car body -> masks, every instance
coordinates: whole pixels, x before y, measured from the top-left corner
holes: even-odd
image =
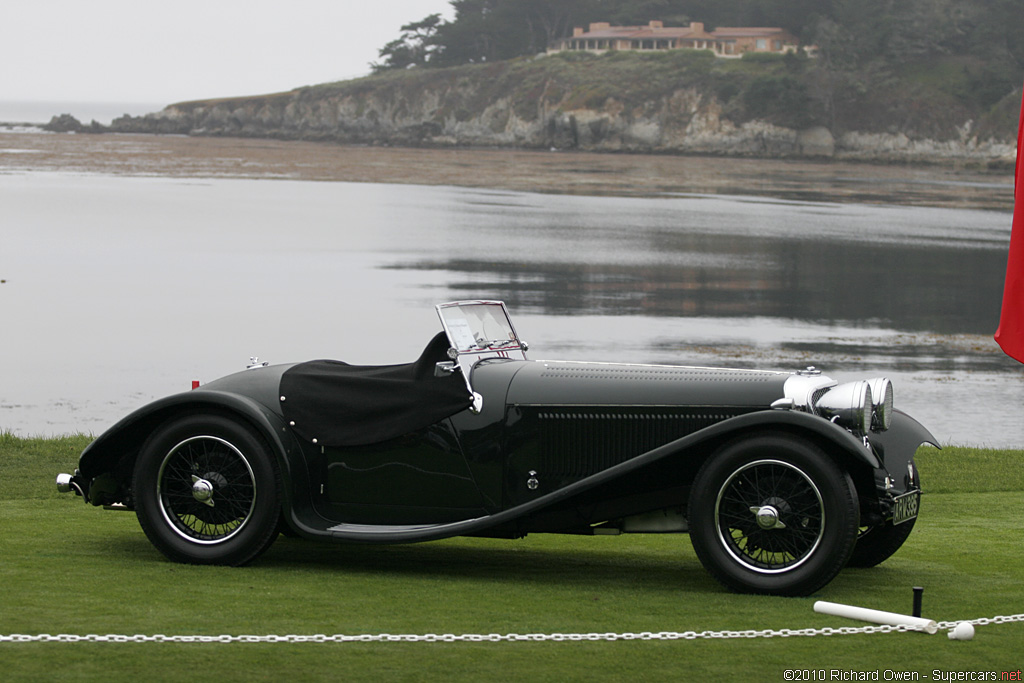
[[[93,505],[134,509],[147,536],[170,560],[237,565],[253,561],[281,531],[302,537],[353,543],[420,542],[461,535],[518,538],[531,533],[604,534],[688,532],[701,563],[727,587],[744,592],[801,596],[818,590],[847,565],[873,566],[900,548],[916,522],[921,485],[913,458],[918,447],[936,439],[913,418],[893,408],[892,384],[883,378],[839,384],[812,368],[791,372],[657,365],[531,360],[501,301],[459,301],[436,306],[443,328],[414,363],[386,366],[356,366],[324,360],[282,365],[253,364],[249,369],[150,404],[130,414],[92,442],[81,455],[75,475],[58,475],[58,489],[78,493]]]

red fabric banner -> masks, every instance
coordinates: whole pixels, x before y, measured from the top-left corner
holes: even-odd
[[[1014,207],[1010,245],[999,326],[995,334],[995,340],[1006,354],[1024,364],[1024,162],[1022,152],[1024,145],[1024,100],[1022,100],[1022,107],[1018,138],[1015,178]]]

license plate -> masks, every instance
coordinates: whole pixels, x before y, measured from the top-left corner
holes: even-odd
[[[913,491],[894,498],[893,515],[893,524],[897,525],[916,518],[918,514],[920,499],[920,491]]]

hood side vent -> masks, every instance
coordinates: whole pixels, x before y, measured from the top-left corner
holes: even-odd
[[[548,475],[571,478],[581,478],[596,473],[716,423],[747,412],[743,409],[715,408],[700,409],[654,408],[649,409],[601,407],[584,409],[572,408],[543,409],[538,414],[541,431],[541,468]]]

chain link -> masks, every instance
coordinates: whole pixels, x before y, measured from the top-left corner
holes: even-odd
[[[481,642],[549,642],[616,641],[620,640],[665,641],[706,639],[771,638],[804,637],[923,631],[921,627],[902,625],[877,625],[857,627],[785,629],[702,631],[671,631],[628,633],[606,633],[458,634],[395,634],[327,635],[323,634],[305,635],[147,635],[98,634],[78,635],[74,634],[0,635],[0,643],[58,642],[63,643],[337,643],[363,643],[424,642],[428,643]],[[1024,614],[959,621],[938,621],[939,630],[950,630],[960,623],[983,625],[1024,622]]]

